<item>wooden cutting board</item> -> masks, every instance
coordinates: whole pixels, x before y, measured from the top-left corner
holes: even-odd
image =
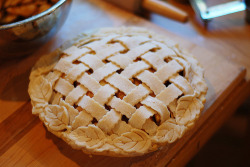
[[[197,152],[204,143],[230,114],[232,114],[234,109],[246,95],[246,83],[243,81],[246,73],[245,68],[234,65],[226,60],[218,54],[200,47],[165,30],[145,20],[111,5],[99,0],[86,1],[74,0],[70,14],[64,26],[55,37],[34,54],[25,58],[0,62],[0,131],[0,166],[100,166],[164,166],[167,164],[171,166],[182,165],[186,163],[195,152]],[[27,91],[29,74],[32,67],[38,58],[42,55],[50,52],[66,41],[87,30],[106,26],[138,26],[145,27],[164,35],[180,43],[181,47],[189,51],[198,59],[205,69],[205,76],[208,87],[207,101],[203,113],[193,129],[188,132],[183,138],[172,144],[165,147],[161,150],[141,157],[125,158],[118,158],[102,156],[90,156],[72,148],[46,130],[43,125],[37,117],[31,114],[32,109]]]

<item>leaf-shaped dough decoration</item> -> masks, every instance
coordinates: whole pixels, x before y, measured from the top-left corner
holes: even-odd
[[[75,119],[75,118],[79,113],[80,112],[73,107],[67,103],[63,100],[62,99],[61,97],[59,105],[62,106],[63,106],[67,109],[69,117],[69,125],[72,125],[72,123]]]
[[[44,123],[51,129],[55,131],[60,131],[66,129],[69,123],[69,118],[68,113],[65,107],[57,105],[48,105],[45,109]]]
[[[142,153],[148,150],[151,145],[151,141],[146,133],[142,131],[137,129],[134,129],[130,132],[128,132],[121,135],[121,136],[114,139],[114,145],[122,149],[127,152],[133,152]]]
[[[191,86],[194,88],[198,95],[202,94],[200,93],[206,94],[208,88],[206,84],[205,80],[203,76],[204,76],[204,71],[200,65],[199,64],[199,63],[194,57],[190,56],[189,58],[190,64],[191,64],[190,69],[187,73],[190,81],[191,81]]]
[[[51,85],[44,77],[40,76],[36,78],[33,79],[35,80],[31,80],[29,87],[29,92],[31,99],[34,103],[45,103],[47,104],[52,94],[52,87]]]
[[[38,114],[44,111],[44,108],[40,107],[33,107],[32,110],[32,114]]]
[[[178,138],[182,137],[184,133],[187,128],[183,125],[177,125],[174,119],[170,119],[168,120],[162,124],[161,124],[157,130],[157,132],[154,138],[155,141],[160,143],[164,143],[166,142],[171,143],[175,142]]]
[[[100,128],[94,125],[90,125],[86,127],[79,127],[70,133],[68,137],[73,141],[79,146],[81,147],[85,147],[89,149],[94,149],[99,147],[103,145],[104,143],[105,134],[103,132]]]
[[[190,122],[192,122],[199,116],[200,112],[203,107],[203,105],[201,101],[197,100],[197,98],[192,95],[187,95],[182,97],[177,101],[176,116],[176,122],[181,125],[186,125]]]

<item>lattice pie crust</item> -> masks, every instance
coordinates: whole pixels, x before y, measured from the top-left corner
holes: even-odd
[[[85,153],[115,156],[136,156],[157,150],[162,146],[175,141],[185,133],[199,116],[203,106],[207,89],[203,75],[203,70],[196,59],[179,49],[178,45],[166,38],[142,28],[134,27],[122,27],[118,28],[104,28],[92,33],[83,35],[83,39],[66,49],[60,49],[48,55],[42,57],[35,65],[30,76],[29,92],[33,107],[32,114],[37,114],[44,123],[48,130],[64,140],[74,148],[83,150]]]

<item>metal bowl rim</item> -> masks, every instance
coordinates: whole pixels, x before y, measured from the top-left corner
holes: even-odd
[[[24,24],[26,24],[32,22],[52,13],[57,9],[68,0],[59,0],[59,1],[47,10],[43,12],[28,18],[20,21],[8,24],[2,25],[0,25],[0,30],[8,29],[11,28],[23,25]]]

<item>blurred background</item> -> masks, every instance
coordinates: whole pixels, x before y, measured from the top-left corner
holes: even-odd
[[[226,167],[250,167],[250,98],[248,98],[237,110],[233,116],[223,125],[198,153],[187,165],[187,167],[219,167],[225,166]]]

